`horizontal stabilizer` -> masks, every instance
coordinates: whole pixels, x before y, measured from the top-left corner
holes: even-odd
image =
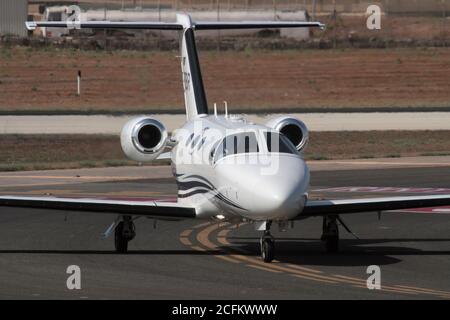
[[[242,21],[238,22],[195,22],[195,30],[208,30],[231,29],[255,29],[278,28],[297,28],[314,27],[318,27],[324,29],[325,25],[319,22],[292,21]]]
[[[62,28],[81,29],[85,28],[92,29],[144,29],[167,30],[182,30],[183,26],[179,24],[175,23],[155,22],[123,22],[101,21],[73,22],[75,21],[27,21],[26,26],[28,30],[34,30],[38,27],[53,27]]]
[[[140,29],[169,30],[181,30],[186,27],[180,23],[152,22],[124,22],[102,21],[88,21],[84,22],[64,21],[27,21],[26,26],[28,30],[34,30],[38,27],[54,27],[61,28],[82,29],[86,28],[91,29]],[[277,28],[291,28],[314,27],[324,28],[326,26],[319,22],[289,21],[244,21],[240,22],[192,22],[191,28],[198,30],[209,30],[232,29],[254,29]]]

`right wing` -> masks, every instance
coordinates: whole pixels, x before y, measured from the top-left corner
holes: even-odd
[[[320,216],[345,214],[365,212],[384,211],[407,209],[415,208],[434,207],[450,205],[450,195],[429,195],[427,196],[416,196],[394,197],[365,198],[353,199],[321,200],[308,200],[303,210],[295,219],[301,219],[302,217],[315,216]]]
[[[162,219],[173,220],[192,218],[196,218],[196,211],[194,207],[185,206],[175,202],[146,201],[130,200],[112,200],[88,198],[70,198],[48,197],[33,197],[11,196],[0,196],[0,207],[14,207],[27,208],[48,209],[64,211],[91,212],[115,214],[119,214],[150,217]]]

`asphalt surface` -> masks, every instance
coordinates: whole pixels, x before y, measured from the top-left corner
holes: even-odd
[[[393,112],[391,107],[389,112],[367,112],[367,108],[362,112],[339,112],[309,113],[305,112],[297,113],[288,112],[291,116],[301,119],[311,131],[357,131],[380,130],[450,130],[450,111],[440,112]],[[127,116],[93,115],[20,115],[16,116],[10,115],[4,116],[0,115],[0,131],[4,134],[79,134],[80,132],[88,134],[119,134],[125,123],[137,115]],[[186,122],[186,115],[182,114],[158,114],[154,117],[161,121],[170,132],[180,127]],[[246,114],[247,119],[256,123],[264,123],[285,113],[279,114]]]
[[[10,208],[0,208],[0,299],[242,299],[450,299],[450,214],[385,212],[379,221],[376,213],[368,213],[344,216],[344,220],[360,239],[356,239],[341,228],[341,252],[337,254],[326,254],[321,241],[321,219],[317,218],[296,222],[294,228],[282,233],[275,227],[272,234],[276,237],[276,261],[270,265],[262,263],[258,254],[258,234],[251,225],[206,224],[202,221],[157,222],[155,230],[154,220],[140,219],[136,221],[137,236],[130,244],[128,254],[115,254],[112,238],[104,239],[100,236],[116,217],[105,214],[78,213]],[[311,196],[318,198],[334,198],[391,195],[388,191],[375,193],[316,191],[339,186],[410,187],[450,188],[450,167],[319,171],[312,172]],[[89,179],[68,183],[59,175],[55,184],[49,176],[26,185],[7,186],[0,183],[0,194],[38,194],[130,196],[172,198],[176,191],[174,180],[163,175],[158,168],[147,168],[156,172],[154,178],[133,176],[127,178]],[[81,290],[68,290],[66,286],[67,275],[66,270],[69,265],[78,265],[81,269]],[[370,264],[381,267],[381,290],[370,290],[366,288],[367,268]]]

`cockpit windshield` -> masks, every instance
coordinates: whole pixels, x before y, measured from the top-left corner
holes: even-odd
[[[264,133],[264,134],[267,144],[267,148],[269,153],[273,152],[282,153],[294,154],[298,154],[297,150],[296,149],[289,139],[284,136],[285,135],[280,134],[277,132],[272,132],[268,131]]]
[[[223,138],[223,139],[214,150],[211,155],[215,162],[224,157],[231,155],[246,153],[260,153],[260,148],[258,144],[258,140],[255,132],[241,132],[243,133],[232,134]],[[287,137],[277,132],[265,131],[263,135],[267,146],[267,151],[270,153],[277,153],[298,154],[297,150]]]
[[[224,138],[217,148],[215,153],[214,162],[215,162],[224,157],[235,154],[246,153],[250,153],[259,152],[259,148],[256,136],[254,132],[244,132],[240,133],[234,134],[228,136]]]

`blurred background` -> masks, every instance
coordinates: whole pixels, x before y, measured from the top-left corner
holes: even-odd
[[[6,170],[55,167],[54,163],[66,163],[62,167],[125,164],[116,136],[75,137],[74,132],[110,135],[118,132],[128,116],[139,114],[173,115],[168,126],[175,127],[183,122],[184,105],[178,53],[178,37],[176,32],[165,31],[93,30],[38,29],[31,33],[23,26],[26,20],[66,20],[69,5],[81,6],[81,20],[152,21],[174,21],[176,12],[189,12],[195,20],[319,20],[327,25],[326,30],[306,30],[200,31],[196,33],[204,82],[210,109],[216,101],[221,111],[223,101],[228,100],[230,112],[264,116],[276,113],[290,113],[307,120],[313,131],[311,149],[307,155],[310,159],[355,158],[369,158],[383,156],[443,155],[450,154],[449,136],[450,132],[450,0],[210,0],[104,0],[76,1],[0,0],[0,127],[2,146],[12,146],[0,158]],[[367,7],[374,4],[381,8],[381,30],[367,29]],[[101,118],[96,126],[88,125],[96,121],[91,115],[121,116],[125,118]],[[86,152],[77,153],[70,146],[86,146]],[[82,74],[80,95],[77,90],[77,72]],[[13,148],[18,142],[30,148],[17,150]],[[379,130],[365,136],[357,130]],[[353,141],[354,148],[345,148],[344,141]],[[355,119],[355,112],[366,114],[366,118]],[[70,162],[74,154],[79,154],[78,163]],[[386,113],[375,120],[372,112]],[[48,116],[65,116],[72,117],[57,120]],[[66,151],[55,154],[53,148]],[[433,130],[432,136],[422,130]],[[40,146],[37,153],[32,146]],[[394,117],[392,112],[403,113]],[[333,141],[343,141],[336,146]]]

